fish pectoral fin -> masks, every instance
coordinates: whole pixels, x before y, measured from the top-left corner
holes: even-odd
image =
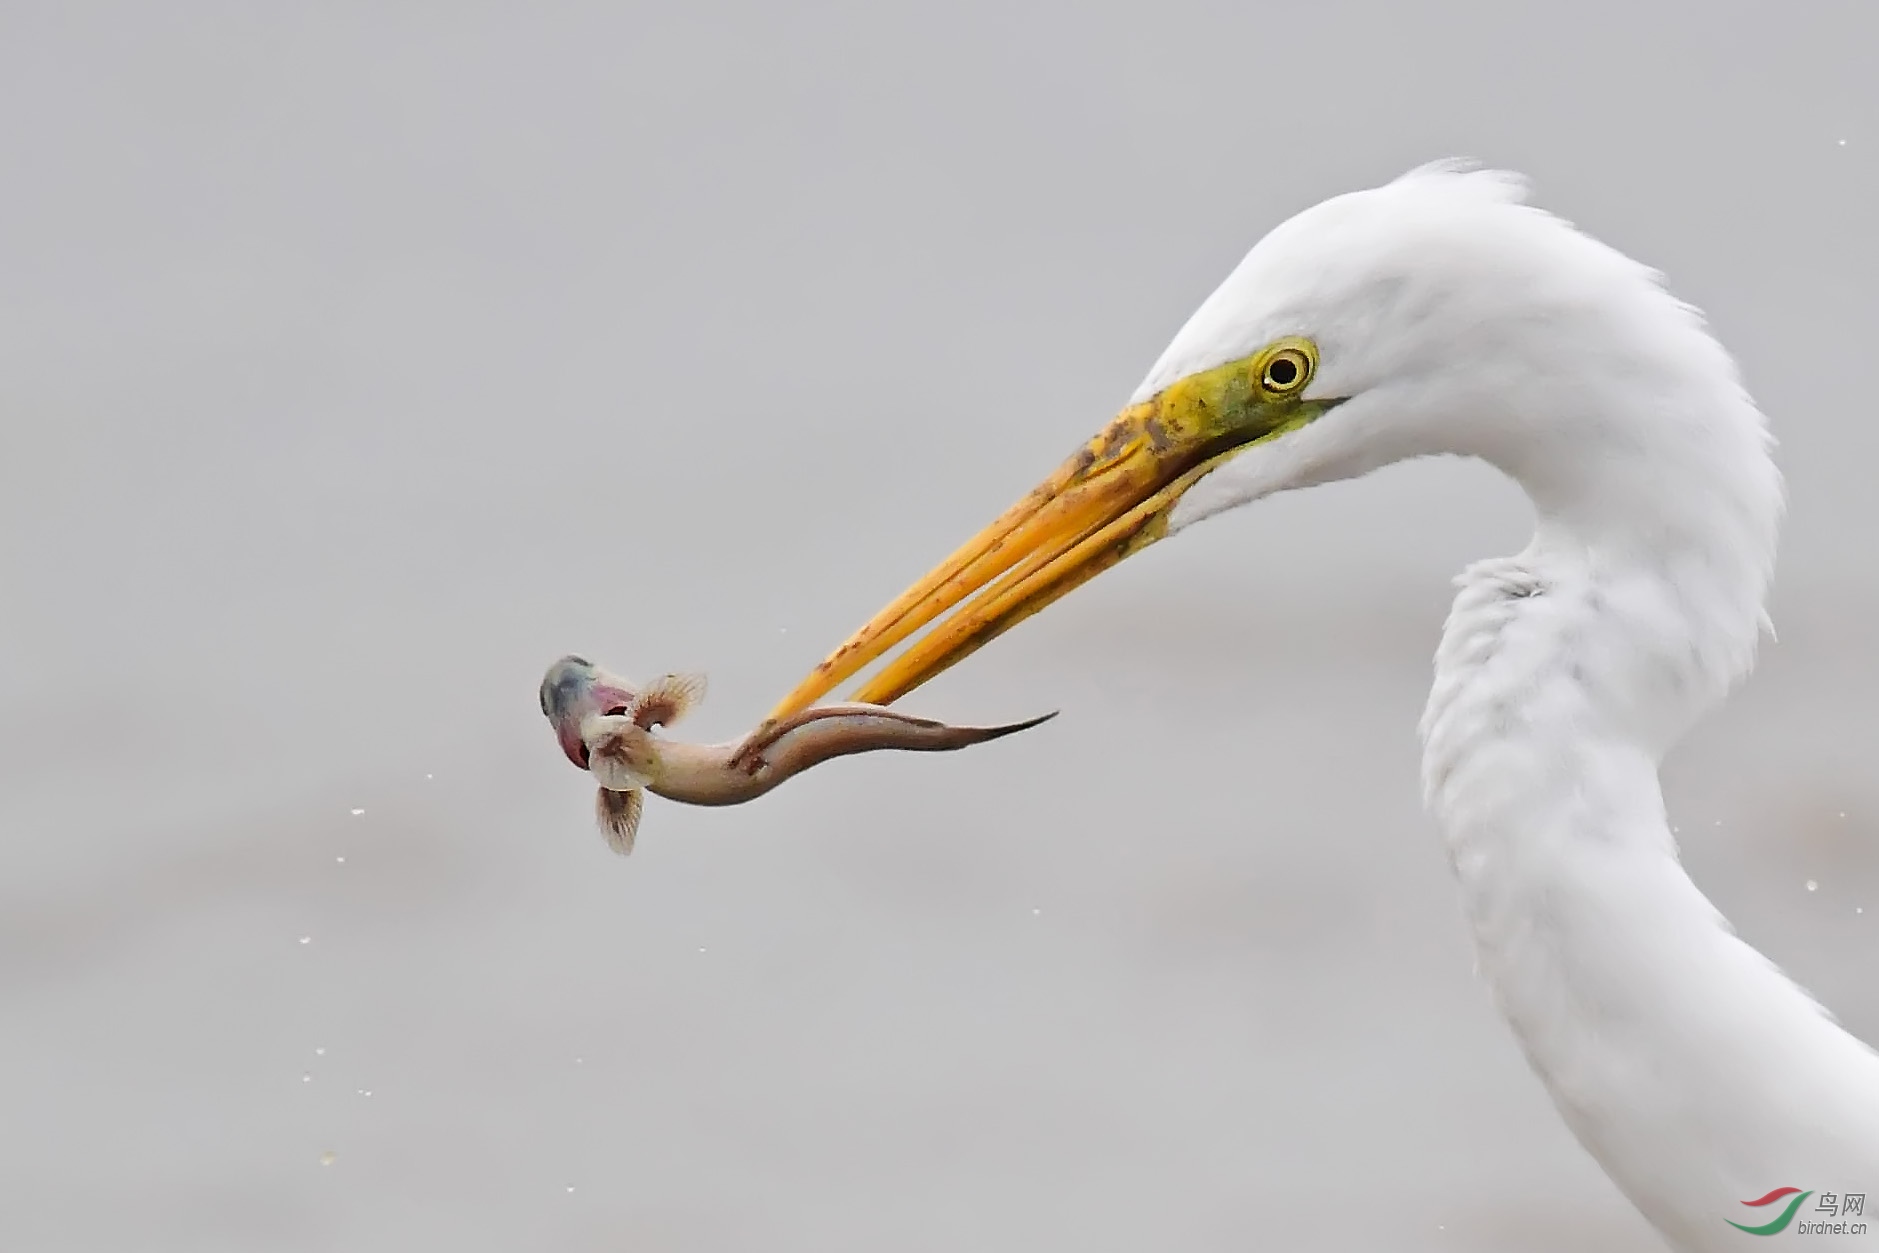
[[[599,825],[610,847],[624,857],[632,852],[643,808],[643,790],[637,788],[625,791],[618,791],[602,788],[597,791],[596,812]]]
[[[656,726],[669,727],[700,703],[706,691],[706,680],[703,674],[663,674],[641,691],[634,704],[632,718],[641,727],[648,730]]]

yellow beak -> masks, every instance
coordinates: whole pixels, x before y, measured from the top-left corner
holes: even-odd
[[[1146,401],[1130,406],[1038,487],[872,618],[824,660],[770,713],[773,721],[798,713],[952,608],[979,595],[885,667],[854,695],[856,701],[889,705],[1086,581],[1165,536],[1172,506],[1193,483],[1250,445],[1304,425],[1336,402],[1300,398],[1316,355],[1306,342],[1286,339],[1253,356],[1184,378]],[[1295,366],[1275,382],[1271,362],[1285,353]]]

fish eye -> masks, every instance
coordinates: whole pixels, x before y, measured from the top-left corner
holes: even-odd
[[[1302,389],[1311,378],[1315,364],[1315,353],[1305,341],[1292,340],[1281,343],[1267,353],[1261,365],[1259,379],[1260,388],[1271,395],[1280,396],[1290,395]]]

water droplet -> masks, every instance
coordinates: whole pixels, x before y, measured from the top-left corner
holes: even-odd
[[[701,954],[707,953],[707,948],[700,946],[697,951]]]
[[[1846,817],[1846,813],[1843,811],[1838,812],[1838,818],[1843,819]]]
[[[1034,907],[1031,912],[1032,912],[1034,916],[1041,916],[1041,908],[1036,908]]]
[[[314,1049],[315,1054],[323,1056],[326,1050],[323,1046],[321,1046]]]
[[[1723,820],[1719,817],[1715,822],[1715,826],[1719,827],[1723,825]]]
[[[365,811],[363,808],[352,808],[350,811],[351,816],[355,817],[364,815]]]
[[[357,1089],[357,1093],[362,1096],[368,1098],[372,1096],[372,1091],[368,1089]]]
[[[1816,880],[1810,879],[1805,882],[1806,889],[1809,893],[1818,891],[1819,884]]]
[[[568,1185],[566,1188],[566,1192],[569,1194],[573,1194],[575,1191],[575,1187],[572,1185]]]
[[[581,1065],[584,1061],[584,1058],[580,1057],[576,1057],[573,1062],[577,1065]]]
[[[312,936],[306,935],[299,938],[298,942],[302,945],[306,945],[310,944]]]
[[[336,856],[336,863],[340,864],[344,864],[346,859],[343,855],[339,855],[341,856]]]
[[[308,1072],[303,1072],[302,1079],[303,1084],[312,1082],[312,1075]]]
[[[1847,146],[1847,140],[1843,138],[1838,140],[1838,146]]]
[[[336,1153],[330,1150],[321,1153],[319,1161],[322,1166],[331,1166],[336,1160]]]

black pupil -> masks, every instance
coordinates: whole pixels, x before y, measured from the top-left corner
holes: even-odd
[[[1298,368],[1295,362],[1289,358],[1280,358],[1270,363],[1268,370],[1268,379],[1272,384],[1282,387],[1289,386],[1297,380]]]

